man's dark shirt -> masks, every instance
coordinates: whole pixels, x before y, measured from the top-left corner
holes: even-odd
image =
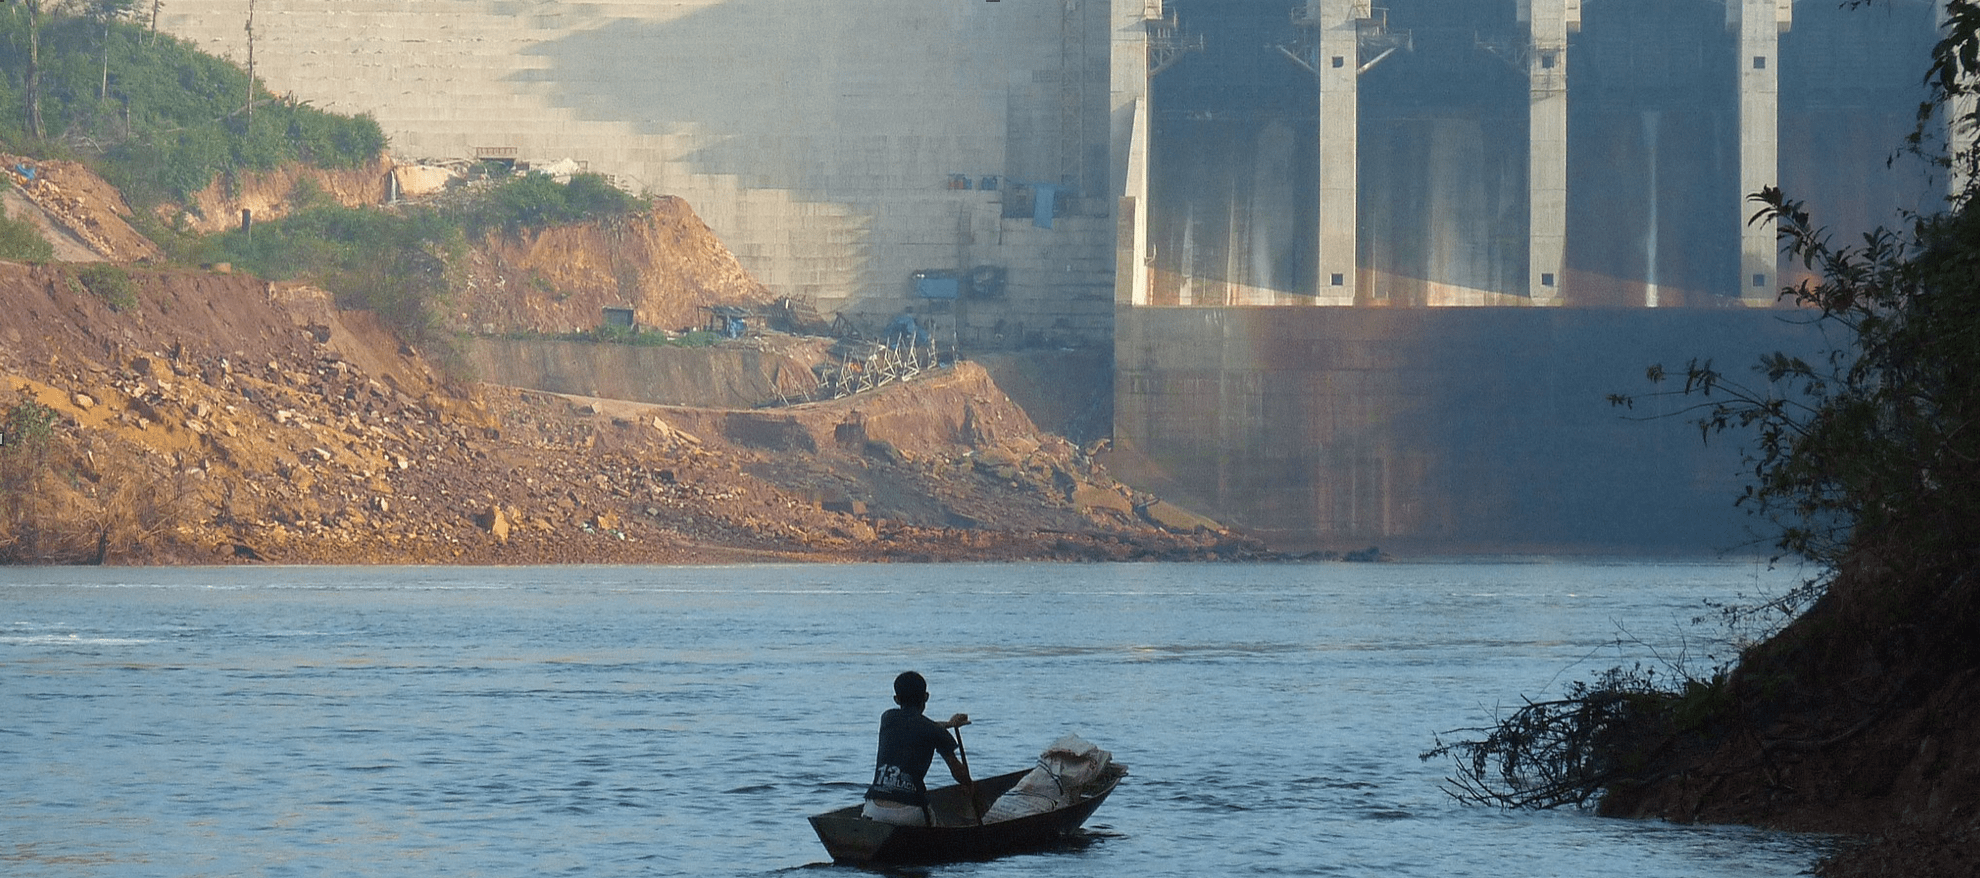
[[[955,740],[938,724],[917,711],[897,708],[884,712],[881,722],[874,780],[865,797],[918,806],[926,804],[925,776],[935,752],[952,753],[956,748]]]

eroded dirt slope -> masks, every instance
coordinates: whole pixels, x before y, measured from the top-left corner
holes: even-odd
[[[160,221],[180,224],[191,230],[207,234],[238,228],[243,210],[249,210],[255,222],[276,220],[289,214],[299,185],[306,183],[338,203],[352,207],[381,205],[385,200],[393,162],[382,154],[362,166],[349,169],[324,169],[298,165],[266,171],[243,172],[235,179],[217,178],[182,205],[168,204],[158,207]]]
[[[705,305],[765,305],[775,298],[770,290],[752,278],[687,204],[677,197],[659,196],[646,214],[522,233],[492,232],[477,244],[464,267],[448,321],[461,331],[494,334],[528,331],[565,334],[599,327],[603,308],[632,308],[640,325],[676,331],[706,323]]]
[[[41,482],[14,497],[1,538],[16,561],[213,562],[254,559],[291,562],[677,562],[769,558],[857,559],[1188,558],[1256,556],[1257,545],[1181,519],[1159,528],[1136,509],[1153,499],[1133,496],[1068,443],[1040,433],[979,369],[969,365],[864,398],[769,411],[669,408],[448,382],[366,314],[335,311],[326,292],[234,275],[132,268],[139,304],[119,312],[67,282],[65,266],[0,266],[0,408],[31,399],[60,413]]]
[[[0,173],[10,185],[5,195],[9,216],[33,220],[56,249],[56,258],[65,261],[143,261],[163,258],[160,248],[133,228],[129,220],[134,215],[120,192],[78,163],[0,154]]]

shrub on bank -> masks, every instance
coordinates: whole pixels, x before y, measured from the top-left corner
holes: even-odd
[[[53,260],[53,247],[43,236],[37,226],[30,219],[8,217],[0,210],[0,259],[38,263]]]
[[[509,178],[467,203],[461,211],[461,219],[465,230],[474,235],[497,230],[510,234],[602,218],[627,216],[646,207],[643,199],[614,187],[603,175],[582,173],[572,176],[567,184],[559,183],[549,176],[538,174],[521,174]]]
[[[136,306],[138,302],[135,286],[128,272],[116,265],[109,263],[83,263],[72,268],[69,280],[84,291],[101,299],[114,311],[122,311]]]

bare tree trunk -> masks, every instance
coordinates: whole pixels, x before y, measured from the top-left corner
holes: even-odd
[[[253,114],[253,97],[255,81],[254,66],[254,35],[253,28],[254,0],[249,0],[248,5],[245,29],[247,38],[247,90],[246,113],[246,129],[251,133]]]
[[[99,101],[104,100],[107,96],[108,57],[110,49],[111,25],[111,19],[106,17],[104,24],[102,54],[101,77],[99,91]]]
[[[28,135],[32,138],[40,141],[44,136],[39,95],[39,75],[38,40],[41,0],[27,0],[26,4],[29,17],[29,54],[26,81],[26,104]]]

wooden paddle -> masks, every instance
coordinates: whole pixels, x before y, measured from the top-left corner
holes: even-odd
[[[960,732],[960,726],[955,726],[950,729],[957,744],[958,758],[966,776],[970,777],[971,781],[965,788],[965,794],[968,798],[976,825],[983,826],[983,817],[981,805],[977,802],[975,780],[973,774],[969,768],[967,757]]]

